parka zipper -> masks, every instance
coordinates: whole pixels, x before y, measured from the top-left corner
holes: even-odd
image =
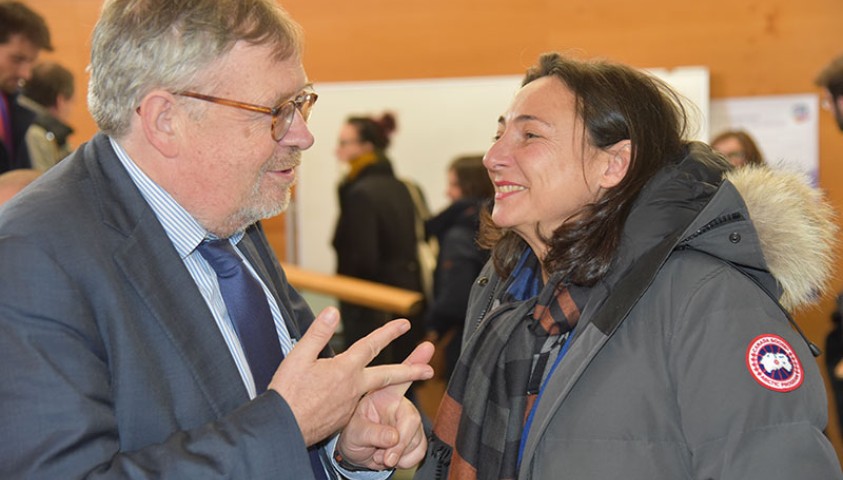
[[[480,313],[477,318],[472,333],[476,331],[479,327],[486,314],[490,308],[494,301],[495,295],[495,291],[496,285],[490,288],[490,293],[486,305]],[[477,282],[482,286],[484,281],[487,283],[489,282],[489,277],[486,276],[478,278]]]
[[[448,448],[443,445],[443,446],[434,447],[431,452],[431,456],[435,463],[434,480],[441,480],[445,479],[445,475],[449,470],[452,454],[452,449]]]
[[[729,224],[745,220],[745,218],[741,212],[735,212],[730,214],[718,217],[709,222],[705,225],[701,227],[695,232],[681,241],[677,247],[680,249],[685,247],[683,246],[697,237],[714,229]]]

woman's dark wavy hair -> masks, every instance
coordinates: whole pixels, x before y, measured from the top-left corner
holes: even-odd
[[[561,273],[566,282],[587,286],[593,285],[607,273],[621,240],[625,222],[634,201],[647,182],[666,164],[678,161],[686,144],[685,138],[688,127],[686,112],[677,93],[659,79],[627,66],[603,61],[580,61],[552,53],[541,55],[538,63],[527,71],[522,86],[543,77],[551,76],[561,81],[574,95],[576,112],[584,126],[583,143],[601,149],[606,149],[623,140],[631,140],[631,158],[627,174],[619,184],[608,190],[597,202],[585,206],[553,232],[551,237],[545,239],[549,249],[542,266],[550,274]],[[492,248],[492,257],[497,273],[505,278],[510,275],[526,244],[513,230],[496,227],[489,214],[483,216],[479,240],[482,247]]]

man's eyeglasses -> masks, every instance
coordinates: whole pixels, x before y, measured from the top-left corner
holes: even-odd
[[[192,92],[187,91],[178,93],[178,95],[236,108],[271,115],[272,119],[271,128],[271,135],[276,142],[281,140],[289,130],[293,122],[296,109],[300,112],[304,120],[307,121],[318,96],[315,92],[302,92],[295,97],[271,108]]]

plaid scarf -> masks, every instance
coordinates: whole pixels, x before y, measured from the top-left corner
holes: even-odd
[[[466,480],[499,480],[517,478],[518,452],[524,424],[546,374],[546,369],[578,321],[580,309],[572,294],[575,290],[553,275],[543,287],[538,260],[528,250],[521,259],[498,306],[483,319],[485,326],[479,329],[463,351],[438,411],[430,441],[428,462],[436,462],[434,466],[425,465],[427,473],[435,470],[434,478],[444,478]],[[580,297],[585,291],[576,289],[575,296]]]

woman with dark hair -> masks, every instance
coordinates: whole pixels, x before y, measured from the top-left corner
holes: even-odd
[[[810,343],[794,329],[787,310],[814,300],[831,274],[830,254],[835,232],[831,209],[801,177],[759,169],[732,169],[705,144],[685,140],[685,115],[677,95],[658,79],[617,63],[578,61],[547,53],[528,73],[509,109],[499,118],[496,139],[483,161],[496,188],[494,209],[481,228],[481,240],[492,249],[491,259],[473,286],[465,326],[463,351],[437,415],[427,457],[417,473],[417,479],[571,479],[786,478],[843,478],[835,452],[822,432],[826,424],[826,397]]]
[[[477,245],[480,212],[486,209],[494,194],[494,188],[485,169],[481,155],[459,157],[452,162],[447,170],[448,184],[446,194],[452,203],[440,213],[426,222],[426,232],[437,239],[439,250],[434,278],[434,289],[433,300],[426,311],[428,339],[436,343],[438,349],[445,348],[445,371],[438,373],[446,379],[450,377],[459,356],[463,326],[471,286],[488,259],[488,252]]]
[[[714,150],[721,154],[735,167],[740,167],[746,165],[754,165],[756,166],[765,164],[762,154],[751,136],[746,132],[739,130],[728,130],[719,134],[712,140],[710,144]]]
[[[332,244],[337,256],[337,273],[411,290],[422,291],[417,251],[414,203],[405,184],[396,177],[386,151],[396,124],[394,117],[387,112],[380,118],[357,116],[350,117],[340,131],[336,155],[339,160],[347,165],[348,170],[339,187],[338,194],[340,211]],[[349,346],[398,315],[340,301],[345,346]],[[412,330],[395,341],[377,357],[375,363],[401,363],[425,334],[419,319],[409,318],[413,324]]]

